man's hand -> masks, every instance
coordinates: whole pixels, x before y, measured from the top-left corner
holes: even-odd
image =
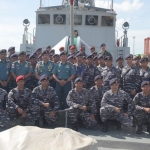
[[[43,106],[47,108],[51,106],[50,105],[49,103],[42,103]]]
[[[131,93],[131,95],[136,95],[136,91],[134,90],[132,90]]]
[[[150,108],[144,108],[144,111],[148,113],[150,113]]]
[[[124,113],[124,116],[128,117],[129,115],[126,113]]]
[[[120,108],[116,107],[115,106],[115,111],[119,113],[120,113]]]
[[[55,116],[56,112],[55,111],[52,111],[52,113],[51,111],[49,115],[51,118]]]
[[[91,120],[95,120],[95,118],[94,114],[91,114],[90,117]]]
[[[64,84],[63,80],[59,80],[58,82],[62,87]]]
[[[25,113],[24,111],[21,116],[21,117],[25,118],[27,115],[26,111]]]
[[[81,109],[85,111],[87,110],[87,107],[86,106],[82,106]]]
[[[18,106],[17,110],[19,114],[23,114],[24,111],[20,108]]]

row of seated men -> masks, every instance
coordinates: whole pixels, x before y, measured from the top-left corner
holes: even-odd
[[[102,129],[103,133],[108,131],[108,120],[116,120],[117,129],[121,130],[123,126],[130,128],[132,127],[133,123],[132,117],[134,117],[136,124],[138,128],[136,132],[137,134],[141,134],[143,129],[143,124],[147,122],[147,132],[150,132],[150,81],[142,81],[141,86],[142,92],[137,93],[133,100],[131,98],[125,91],[119,89],[119,82],[117,78],[111,79],[109,83],[110,89],[111,90],[107,90],[103,85],[103,75],[97,75],[94,79],[95,86],[94,86],[89,90],[83,87],[83,82],[82,78],[76,78],[74,82],[75,88],[69,91],[66,101],[69,108],[68,115],[70,120],[72,124],[72,129],[78,131],[78,124],[82,125],[87,128],[95,127],[97,125],[102,121],[103,125]],[[45,125],[53,122],[54,123],[57,119],[56,113],[60,108],[60,103],[57,95],[54,89],[49,86],[49,77],[46,75],[42,75],[39,80],[41,85],[35,87],[32,91],[25,87],[25,77],[21,75],[16,78],[17,87],[13,89],[8,93],[4,90],[0,88],[0,120],[4,122],[11,120],[13,125],[16,125],[16,120],[19,116],[21,125],[26,125],[26,122],[31,122],[35,121],[35,126],[39,126],[39,121],[41,115],[43,120],[43,125]],[[123,108],[125,99],[128,104],[128,108]]]

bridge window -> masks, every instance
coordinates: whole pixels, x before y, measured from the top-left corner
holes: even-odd
[[[92,15],[86,15],[85,22],[86,25],[90,25],[94,26],[98,25],[98,16]]]
[[[101,25],[102,26],[113,26],[114,18],[115,17],[109,16],[102,16]]]
[[[54,14],[54,24],[66,24],[66,15],[60,14]]]
[[[38,17],[38,24],[50,24],[50,15],[48,14],[39,14]]]

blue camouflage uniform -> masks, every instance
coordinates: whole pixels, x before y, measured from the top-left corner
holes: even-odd
[[[119,89],[117,94],[113,94],[112,90],[110,90],[106,92],[103,97],[101,103],[100,113],[101,119],[104,122],[108,121],[106,120],[111,120],[115,119],[121,123],[123,125],[128,127],[132,127],[132,121],[128,116],[127,118],[124,114],[123,107],[124,101],[125,99],[128,103],[128,112],[126,112],[130,115],[132,115],[133,107],[132,100],[128,94],[124,91]],[[119,113],[115,111],[115,107],[117,107],[121,109]]]
[[[71,75],[75,75],[76,72],[75,71],[73,65],[68,62],[67,61],[64,65],[62,62],[58,62],[60,63],[56,64],[52,72],[52,73],[56,75],[59,80],[63,80],[67,81],[68,77],[69,79]],[[64,86],[61,86],[57,81],[56,83],[56,87],[55,89],[59,99],[60,103],[60,107],[61,109],[66,108],[68,107],[66,102],[66,98],[68,94],[68,93],[71,89],[71,82],[67,82]]]
[[[39,106],[39,109],[38,116],[39,118],[41,113],[42,115],[48,123],[53,122],[55,122],[57,118],[56,116],[52,117],[49,116],[50,112],[55,111],[55,112],[59,110],[60,105],[59,104],[58,96],[57,96],[55,91],[52,87],[48,86],[46,90],[43,90],[41,85],[33,89],[32,94],[32,101],[34,101],[34,103],[38,108]],[[42,107],[42,103],[48,103],[51,105],[49,106],[51,107],[47,108],[43,106]]]
[[[83,73],[84,73],[86,66],[87,68],[86,64],[82,63],[83,64],[79,65],[76,63],[74,65],[75,72],[76,70],[75,79],[79,77],[83,78]]]
[[[7,123],[10,119],[7,113],[4,113],[3,110],[6,110],[6,103],[8,99],[7,94],[8,93],[4,90],[0,88],[0,121],[4,123]]]
[[[70,119],[71,123],[76,123],[80,118],[80,120],[84,126],[88,128],[93,126],[97,125],[97,121],[95,120],[91,120],[90,115],[92,114],[96,115],[97,112],[96,105],[95,101],[94,101],[92,96],[87,89],[83,88],[79,93],[76,89],[76,88],[72,89],[68,94],[67,99],[67,103],[69,107],[73,107],[72,108],[68,113],[68,115]],[[79,109],[83,106],[87,106],[87,111],[86,111]]]
[[[31,91],[29,89],[25,88],[22,91],[17,88],[19,87],[17,87],[13,89],[9,92],[8,97],[8,112],[11,120],[13,121],[15,120],[20,116],[17,110],[17,107],[20,107],[23,111],[27,113],[27,115],[25,119],[25,121],[30,122],[34,121],[38,119],[37,116],[38,118],[37,109],[39,109],[35,106],[34,105],[32,101],[31,100]]]

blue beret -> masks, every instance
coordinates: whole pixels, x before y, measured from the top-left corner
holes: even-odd
[[[146,61],[147,62],[148,62],[148,58],[146,57],[142,58],[140,61],[141,63]]]
[[[80,78],[76,78],[74,82],[75,85],[77,82],[83,82],[82,79],[83,78],[78,77]]]
[[[29,59],[36,58],[35,54],[33,52],[29,57]]]
[[[75,58],[73,57],[75,56],[71,55],[66,59],[68,60],[72,58]]]
[[[141,84],[141,88],[146,85],[150,85],[150,82],[148,81],[143,81]]]
[[[140,59],[141,59],[141,56],[134,56],[133,60]]]
[[[97,75],[94,79],[94,81],[97,81],[99,79],[103,79],[103,76],[101,75]]]
[[[93,55],[91,55],[93,54],[89,55],[85,58],[89,59],[87,58],[92,58],[93,60]]]
[[[19,52],[18,56],[22,55],[26,55],[26,52],[24,51],[20,51],[22,52]]]
[[[56,51],[53,49],[52,50],[51,49],[49,53],[52,53]]]
[[[78,52],[76,55],[76,57],[81,56],[83,56],[83,53],[82,52]]]
[[[44,50],[41,54],[41,56],[45,54],[46,54],[50,55],[49,54],[47,50]]]
[[[125,59],[132,58],[133,58],[133,55],[131,54],[127,54],[129,55],[126,55]]]
[[[92,59],[94,60],[98,59],[98,56],[96,56]]]
[[[102,54],[98,56],[98,60],[99,59],[103,58],[104,60],[104,56]]]
[[[115,83],[118,83],[118,79],[116,78],[114,78],[110,80],[109,84],[110,86]]]
[[[6,53],[8,51],[6,49],[2,49],[1,48],[0,53]]]
[[[120,56],[116,59],[116,63],[118,60],[123,60],[123,58],[124,57]]]
[[[100,45],[102,46],[100,47],[105,46],[107,45],[104,43]]]
[[[16,47],[12,46],[8,48],[8,51],[11,51],[12,49],[16,49],[14,48]]]
[[[10,59],[13,58],[18,57],[18,54],[12,54],[10,57]]]
[[[42,51],[42,48],[38,48],[35,52],[36,53],[38,51]]]
[[[106,60],[112,60],[113,59],[112,56],[107,56],[103,59]]]
[[[59,54],[55,54],[52,56],[54,59],[55,56],[59,57]]]
[[[63,55],[67,55],[68,54],[64,51],[62,51],[59,56]]]
[[[49,79],[49,77],[45,74],[40,77],[40,81]]]

